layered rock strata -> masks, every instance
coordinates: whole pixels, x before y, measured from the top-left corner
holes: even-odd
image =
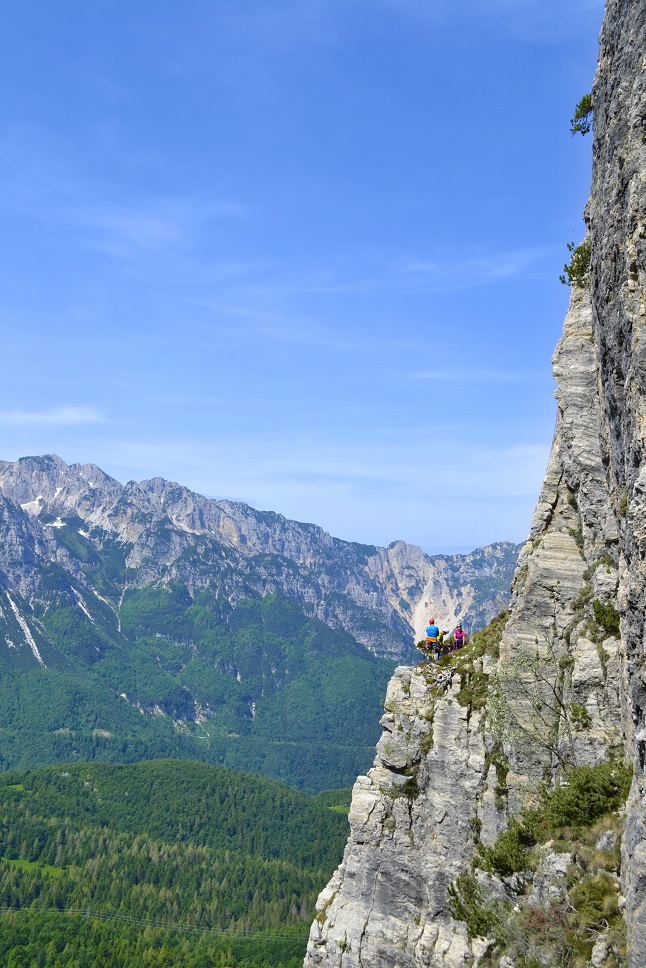
[[[618,526],[611,504],[604,463],[598,356],[593,329],[593,309],[588,291],[574,288],[561,339],[553,357],[553,371],[558,384],[556,430],[543,486],[531,525],[530,536],[521,553],[514,582],[511,612],[501,643],[500,679],[507,709],[506,751],[511,767],[509,779],[512,811],[518,808],[536,781],[551,776],[567,762],[591,765],[605,759],[610,752],[624,751],[626,725],[624,648],[618,633],[610,634],[595,617],[595,607],[615,610],[619,575]],[[572,715],[573,705],[585,722],[584,730]]]
[[[623,851],[623,875],[631,968],[646,964],[646,645],[646,237],[646,3],[624,3],[613,0],[608,5],[601,38],[601,51],[593,95],[595,117],[593,183],[586,218],[592,240],[590,288],[593,302],[593,327],[598,351],[603,453],[609,494],[619,533],[620,575],[618,598],[628,691],[625,707],[628,751],[634,764],[634,781],[629,801]]]
[[[472,856],[476,829],[481,827],[483,837],[494,838],[502,817],[495,805],[496,772],[486,756],[482,714],[470,707],[461,691],[461,681],[450,671],[427,665],[416,669],[398,667],[390,683],[374,767],[366,777],[359,777],[354,788],[350,816],[351,835],[341,865],[319,899],[308,947],[307,966],[335,965],[344,968],[390,965],[406,968],[423,965],[451,966],[461,965],[483,945],[469,942],[465,926],[452,920],[447,909],[447,888]]]

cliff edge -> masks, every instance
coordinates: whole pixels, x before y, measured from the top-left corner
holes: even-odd
[[[591,265],[581,285],[574,285],[562,336],[552,361],[558,386],[555,435],[544,484],[515,576],[511,612],[498,642],[437,666],[397,669],[389,687],[375,767],[355,784],[350,819],[351,831],[343,862],[320,898],[305,961],[306,968],[493,965],[505,968],[534,964],[644,967],[646,963],[646,285],[646,3],[608,0],[592,97],[594,121],[592,190],[585,214]],[[595,814],[569,822],[591,788],[600,791]]]

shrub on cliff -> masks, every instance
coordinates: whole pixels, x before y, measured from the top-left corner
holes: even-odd
[[[536,844],[543,843],[565,828],[584,828],[592,825],[601,817],[614,811],[624,803],[628,794],[632,773],[630,769],[619,763],[603,763],[593,767],[580,767],[567,774],[568,783],[551,791],[543,790],[540,807],[532,809],[523,809],[518,819],[512,819],[508,828],[493,845],[486,847],[481,846],[478,864],[484,869],[505,877],[515,872],[533,868],[535,861],[531,851]]]
[[[579,288],[583,288],[587,281],[589,273],[591,256],[591,247],[589,239],[585,239],[579,246],[575,246],[574,242],[568,243],[567,248],[572,254],[569,264],[564,264],[564,273],[559,276],[561,282],[571,287],[574,285]]]
[[[595,618],[599,626],[609,635],[620,636],[620,616],[618,612],[610,602],[605,604],[596,599],[592,603]]]
[[[570,122],[570,130],[573,135],[579,133],[583,135],[587,134],[591,130],[593,109],[591,92],[581,98],[576,107],[574,115]]]

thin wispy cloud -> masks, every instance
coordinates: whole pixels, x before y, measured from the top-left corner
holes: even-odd
[[[178,256],[198,247],[204,234],[215,221],[244,218],[248,213],[247,207],[239,201],[216,197],[207,189],[201,194],[118,190],[83,169],[72,148],[51,137],[47,130],[24,126],[8,130],[0,143],[0,173],[3,187],[0,191],[0,208],[73,234],[81,245],[124,260],[137,260],[147,256]]]
[[[255,494],[260,507],[271,508],[275,493],[289,494],[293,492],[320,497],[337,488],[354,493],[357,499],[382,501],[384,488],[393,496],[416,495],[427,502],[445,491],[444,481],[436,474],[437,454],[448,454],[450,458],[453,497],[490,498],[536,495],[549,456],[549,446],[541,444],[529,444],[510,447],[475,446],[456,432],[454,440],[445,434],[437,437],[433,445],[420,446],[419,454],[414,457],[408,444],[397,446],[369,442],[359,446],[282,438],[250,440],[221,439],[215,453],[202,442],[189,440],[123,441],[111,445],[110,462],[130,465],[139,462],[141,467],[166,466],[175,479],[208,494],[229,493],[245,499],[244,495]],[[247,472],[246,455],[254,453],[253,467]]]
[[[426,257],[420,256],[412,256],[398,261],[397,266],[402,277],[433,288],[441,290],[471,288],[508,279],[522,274],[545,257],[545,250],[538,248],[498,251],[476,249],[467,245],[463,250],[439,251]]]
[[[551,249],[539,248],[497,251],[466,247],[462,250],[438,251],[427,254],[398,254],[392,251],[378,252],[356,257],[351,265],[345,266],[335,253],[330,253],[329,264],[288,266],[277,263],[270,267],[250,264],[239,275],[239,285],[222,285],[221,292],[243,296],[264,295],[284,296],[306,294],[391,295],[449,293],[493,285],[536,272],[553,254]],[[315,334],[300,337],[315,340]]]
[[[504,538],[520,541],[525,537],[549,454],[548,445],[530,444],[511,447],[481,447],[444,435],[432,442],[420,442],[415,460],[410,447],[383,447],[374,443],[348,447],[326,441],[296,441],[288,439],[220,440],[216,449],[204,441],[177,438],[101,443],[102,452],[91,457],[116,478],[165,476],[211,498],[241,500],[258,509],[278,511],[295,520],[315,522],[337,537],[386,545],[397,538],[419,543],[420,534],[442,532],[435,536],[441,551],[454,546],[467,520],[473,547]],[[450,475],[450,494],[446,488],[446,475]],[[255,454],[250,466],[249,453]]]
[[[0,425],[16,427],[41,426],[55,427],[60,426],[73,426],[85,424],[107,423],[107,417],[96,407],[90,406],[63,406],[42,410],[32,411],[16,409],[0,411]]]
[[[210,241],[221,239],[228,221],[251,218],[250,208],[240,200],[214,197],[209,191],[182,194],[117,191],[83,169],[72,148],[53,140],[45,130],[26,127],[11,129],[0,143],[0,208],[51,227],[52,245],[60,246],[62,233],[71,233],[79,247],[104,254],[152,282],[190,285],[194,302],[215,288],[220,292],[245,296],[288,296],[314,294],[393,294],[455,292],[503,282],[534,270],[549,253],[540,248],[488,249],[467,243],[461,249],[436,249],[428,252],[366,251],[328,251],[326,261],[308,259],[306,254],[288,264],[265,256],[246,262],[207,256]]]
[[[68,212],[68,220],[84,233],[86,242],[92,247],[116,256],[126,256],[137,253],[160,253],[189,248],[197,239],[201,231],[211,220],[243,217],[246,211],[244,206],[233,203],[188,197],[159,197],[133,198],[126,203],[96,205],[92,204],[80,205]]]
[[[242,5],[223,6],[210,16],[209,25],[218,41],[224,36],[245,48],[251,43],[257,47],[281,52],[304,47],[339,46],[352,34],[355,18],[364,16],[368,8],[373,21],[376,15],[375,7],[401,18],[413,19],[432,29],[454,28],[456,23],[474,30],[489,28],[531,43],[552,43],[565,41],[587,21],[601,22],[604,0],[545,0],[463,0],[458,4],[451,0],[376,0],[348,0],[343,5],[331,0],[283,0],[279,3],[270,4],[253,1]],[[185,66],[189,71],[193,66],[189,58]]]
[[[223,6],[211,17],[211,24],[218,34],[225,28],[228,34],[245,38],[252,36],[263,45],[281,50],[292,48],[309,42],[318,45],[338,42],[339,7],[331,0],[308,0],[307,4],[299,0],[281,0],[280,3],[253,2]]]

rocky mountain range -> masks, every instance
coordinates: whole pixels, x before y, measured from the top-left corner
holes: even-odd
[[[541,965],[643,968],[646,963],[646,243],[646,3],[607,0],[591,102],[594,118],[592,191],[585,211],[587,233],[571,289],[570,306],[552,364],[557,382],[557,420],[551,456],[528,539],[519,557],[508,620],[501,618],[467,655],[443,659],[439,666],[399,667],[390,682],[374,767],[355,783],[350,814],[351,831],[343,862],[319,898],[305,968],[457,968],[464,965],[518,968]]]
[[[231,603],[243,598],[280,592],[302,603],[308,612],[334,628],[342,628],[376,654],[395,658],[407,655],[414,640],[420,638],[431,608],[437,621],[452,627],[460,620],[469,628],[483,627],[506,603],[519,546],[504,541],[466,555],[428,556],[417,547],[397,540],[386,549],[335,539],[315,525],[293,522],[275,513],[258,511],[242,503],[211,500],[160,478],[122,485],[93,465],[69,465],[52,455],[0,463],[0,496],[2,511],[2,543],[0,553],[0,587],[32,605],[37,599],[43,569],[56,565],[66,573],[71,583],[70,603],[90,613],[110,608],[118,625],[119,604],[128,588],[181,583],[191,594],[208,588]],[[124,573],[103,596],[91,568],[104,556],[117,556]],[[37,637],[30,610],[10,595],[9,611]]]
[[[236,502],[210,500],[162,478],[123,485],[93,465],[70,465],[50,455],[0,463],[0,663],[16,680],[0,676],[4,713],[0,713],[0,753],[6,764],[25,766],[73,756],[94,756],[201,755],[237,767],[245,766],[297,785],[347,785],[370,754],[380,701],[395,660],[409,657],[432,608],[437,619],[451,626],[460,619],[468,628],[485,624],[505,603],[519,547],[505,542],[464,555],[430,557],[414,546],[397,541],[386,549],[335,539],[315,525],[298,523]],[[328,736],[317,761],[322,769],[304,778],[305,751]],[[52,691],[47,716],[36,708],[46,680]],[[75,704],[71,700],[72,681],[83,695]]]

